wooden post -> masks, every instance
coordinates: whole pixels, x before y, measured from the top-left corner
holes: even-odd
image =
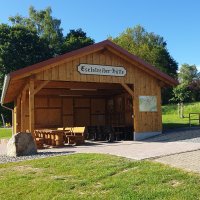
[[[21,116],[21,112],[20,107],[21,109],[20,105],[21,101],[20,103],[21,97],[21,96],[20,94],[17,98],[17,107],[16,105],[17,112],[16,110],[17,114],[16,112],[17,116],[16,114],[16,120],[17,124],[16,122],[17,125],[16,132],[20,132],[21,130],[21,119],[20,121]]]
[[[135,93],[133,101],[134,114],[133,118],[134,130],[135,132],[139,132],[139,118],[138,120],[139,116],[139,97],[137,93]]]
[[[14,107],[13,118],[13,133],[14,135],[17,131],[17,103],[15,99],[14,103]]]
[[[28,84],[27,87],[26,85],[22,92],[21,103],[21,131],[23,132],[27,131],[25,129],[25,119],[26,121],[25,117],[25,113],[26,99],[26,93],[28,88]]]
[[[136,93],[134,88],[134,92],[127,84],[124,83],[121,83],[121,84],[124,88],[130,95],[132,98],[132,102],[133,108],[132,106],[133,114],[133,123],[134,131],[136,132],[138,128],[138,115],[139,109],[138,96],[135,95],[138,93]]]
[[[25,128],[25,124],[26,120],[25,113],[26,99],[26,93],[29,87],[29,86],[30,85],[26,84],[23,89],[22,91],[21,100],[21,131],[26,131]]]
[[[20,94],[14,102],[14,134],[20,131],[21,129],[21,124],[20,117],[21,119],[20,110],[20,104],[21,96]]]
[[[34,138],[34,126],[35,122],[34,117],[34,79],[32,78],[30,78],[29,83],[29,130],[33,136]]]
[[[178,102],[177,106],[178,104],[178,117],[180,117],[180,104]]]

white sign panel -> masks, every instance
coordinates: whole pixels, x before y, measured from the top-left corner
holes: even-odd
[[[81,74],[94,75],[111,76],[117,76],[122,77],[126,75],[126,69],[123,67],[118,67],[110,66],[87,64],[81,64],[78,66],[78,70]]]
[[[157,110],[157,97],[155,96],[139,96],[139,111],[142,112],[156,112]]]

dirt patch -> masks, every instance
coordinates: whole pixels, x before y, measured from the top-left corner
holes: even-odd
[[[109,176],[117,176],[127,172],[132,171],[139,169],[138,167],[134,167],[130,168],[126,168],[121,170],[122,171],[115,172],[111,172]]]
[[[51,179],[59,181],[67,181],[75,176],[70,175],[68,176],[61,176],[63,175],[59,176],[51,176]]]
[[[173,187],[177,187],[182,185],[182,182],[181,182],[177,180],[172,180],[168,183]]]
[[[36,173],[43,172],[43,169],[39,168],[35,168],[29,165],[24,165],[22,166],[16,166],[11,168],[11,170],[17,171],[20,172],[35,172]]]

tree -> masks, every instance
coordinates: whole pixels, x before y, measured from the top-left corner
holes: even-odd
[[[2,87],[4,75],[11,72],[12,71],[22,68],[26,66],[31,65],[49,58],[52,57],[52,53],[49,48],[48,43],[46,40],[39,37],[36,32],[28,30],[27,28],[19,26],[16,26],[12,27],[1,23],[0,28],[0,82],[0,86]]]
[[[180,85],[173,89],[173,97],[171,100],[175,102],[186,102],[199,101],[200,99],[200,80],[198,71],[196,66],[195,65],[183,64],[180,69],[180,71],[178,75],[178,78],[180,82]]]
[[[191,97],[193,98],[190,98],[194,100],[192,101],[200,101],[200,79],[196,79],[194,80],[190,83],[188,87],[189,91],[191,91]]]
[[[23,26],[27,28],[36,32],[40,38],[45,39],[49,44],[50,49],[54,56],[68,52],[77,49],[90,45],[94,43],[94,40],[87,36],[85,32],[81,30],[83,29],[71,30],[64,38],[63,34],[63,30],[61,27],[61,20],[52,17],[52,11],[50,7],[47,8],[43,10],[37,11],[32,5],[29,9],[29,17],[23,17],[19,15],[13,16],[15,17],[10,17],[9,19],[12,23],[13,26],[19,26],[17,25]]]
[[[64,40],[63,51],[64,52],[68,52],[74,50],[90,45],[94,43],[94,40],[89,37],[88,38],[86,34],[82,29],[78,29],[74,30],[75,29],[71,30],[70,31],[66,36]]]
[[[179,81],[182,83],[188,84],[192,82],[194,80],[198,78],[198,71],[196,66],[195,65],[183,64],[180,69],[180,71],[178,75]]]
[[[187,102],[191,101],[191,92],[188,88],[188,85],[186,84],[181,84],[179,85],[173,89],[173,97],[171,99],[172,102],[179,103]]]
[[[29,9],[29,17],[23,17],[19,15],[14,16],[9,18],[13,25],[14,26],[20,25],[26,27],[31,30],[36,32],[40,38],[47,40],[49,42],[49,46],[54,56],[55,56],[61,53],[62,49],[63,41],[63,32],[62,34],[63,29],[60,26],[62,21],[51,16],[52,12],[51,8],[49,7],[43,10],[37,11],[32,5]]]
[[[150,33],[145,30],[142,26],[138,25],[133,28],[129,28],[127,29],[117,37],[115,38],[110,38],[112,41],[124,48],[130,52],[141,58],[152,65],[158,68],[162,71],[168,74],[173,77],[177,78],[177,72],[178,66],[175,60],[172,58],[167,49],[167,44],[163,37],[160,36],[153,33]]]
[[[52,54],[50,49],[46,40],[39,37],[36,32],[28,30],[27,28],[19,26],[16,26],[12,27],[1,23],[0,28],[0,94],[3,86],[3,82],[5,74],[10,73],[10,72],[38,62],[42,61],[51,57],[52,57]],[[7,120],[11,122],[11,113],[7,111],[5,111],[1,106],[0,108],[0,113],[2,113],[3,112]]]

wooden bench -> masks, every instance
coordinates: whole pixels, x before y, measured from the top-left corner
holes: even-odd
[[[78,145],[84,144],[85,140],[84,142],[85,127],[66,127],[65,130],[69,130],[68,129],[71,131],[71,135],[70,132],[67,136],[66,134],[67,143],[69,144],[73,144]]]

